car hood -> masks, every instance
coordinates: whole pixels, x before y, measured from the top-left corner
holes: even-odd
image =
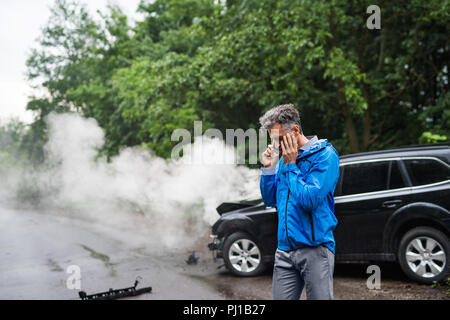
[[[258,199],[247,200],[243,200],[232,202],[225,202],[219,205],[216,209],[216,210],[219,214],[220,215],[230,212],[242,209],[253,207],[259,207],[258,205],[262,204],[262,199],[260,198]]]

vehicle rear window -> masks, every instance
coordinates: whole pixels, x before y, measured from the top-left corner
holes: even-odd
[[[389,161],[375,161],[377,162],[372,162],[353,164],[344,166],[344,172],[342,184],[342,195],[347,195],[370,192],[386,190],[387,188],[387,180],[389,168]]]
[[[444,181],[450,179],[450,168],[442,162],[432,159],[409,159],[407,160],[403,160],[407,169],[413,185],[416,186],[434,183]]]

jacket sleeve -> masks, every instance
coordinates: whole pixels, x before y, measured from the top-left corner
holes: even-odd
[[[269,169],[262,168],[262,171],[260,183],[260,188],[263,201],[266,206],[272,207],[276,207],[276,201],[277,179],[277,174],[278,164],[276,167]]]
[[[283,174],[287,182],[291,194],[301,206],[307,210],[312,211],[322,202],[329,192],[333,192],[339,177],[339,158],[336,152],[329,149],[321,153],[318,158],[312,165],[306,178],[303,178],[298,167],[295,163],[290,163],[287,165],[282,167],[281,174]]]

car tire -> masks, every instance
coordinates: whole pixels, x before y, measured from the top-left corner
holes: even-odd
[[[260,274],[266,267],[262,260],[262,253],[260,247],[254,238],[245,232],[235,232],[226,238],[224,242],[223,250],[222,252],[225,264],[228,270],[234,274],[240,276],[254,276]]]
[[[427,284],[431,284],[435,281],[438,282],[444,279],[449,270],[450,262],[450,246],[448,237],[439,230],[429,227],[417,227],[407,232],[402,238],[399,245],[398,254],[398,260],[403,271],[409,278],[420,283]]]

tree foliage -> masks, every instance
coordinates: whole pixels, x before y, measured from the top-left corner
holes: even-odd
[[[281,0],[277,1],[255,0],[167,0],[141,1],[138,10],[146,17],[132,27],[119,7],[112,6],[96,20],[88,14],[85,6],[75,1],[57,0],[37,46],[31,53],[27,62],[29,79],[45,90],[46,95],[31,97],[27,108],[36,112],[35,120],[23,143],[34,148],[38,159],[40,147],[45,139],[45,116],[52,111],[61,112],[75,110],[98,121],[105,131],[107,143],[104,151],[108,156],[117,153],[122,146],[145,145],[161,156],[168,156],[173,145],[169,138],[175,128],[193,129],[193,120],[203,120],[203,128],[257,128],[260,114],[278,104],[293,102],[300,109],[305,135],[314,134],[330,139],[342,154],[424,142],[448,141],[450,124],[449,62],[450,6],[447,0],[379,1],[381,12],[381,30],[369,30],[366,26],[368,1]]]

